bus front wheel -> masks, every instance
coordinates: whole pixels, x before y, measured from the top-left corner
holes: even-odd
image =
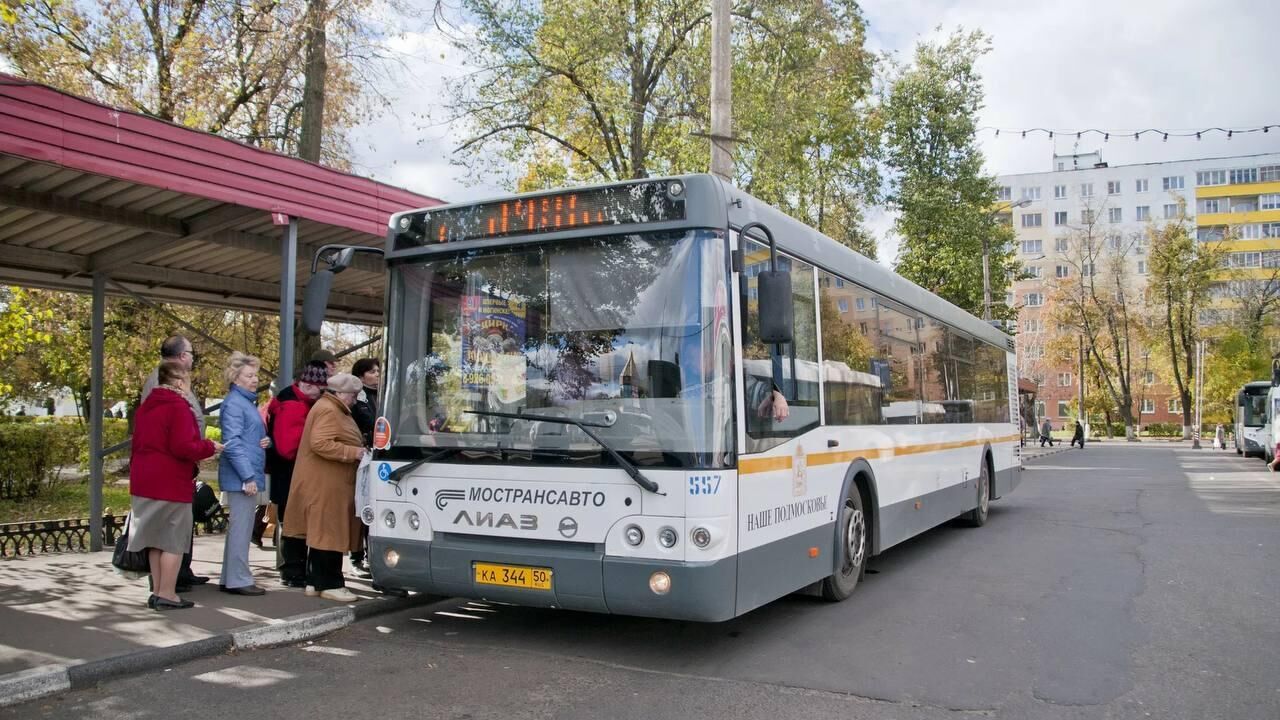
[[[837,602],[843,600],[851,595],[864,574],[868,555],[868,526],[861,496],[856,485],[851,485],[840,512],[840,517],[837,527],[838,534],[836,543],[839,563],[834,573],[824,580],[822,586],[822,595],[827,601]]]
[[[988,462],[985,456],[981,464],[980,473],[977,484],[978,502],[975,508],[961,516],[964,524],[973,527],[982,527],[987,522],[991,492],[991,476]]]

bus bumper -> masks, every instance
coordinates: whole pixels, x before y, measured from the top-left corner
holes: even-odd
[[[726,621],[736,615],[736,556],[706,563],[691,563],[606,556],[593,545],[562,544],[551,542],[530,543],[439,535],[431,542],[369,536],[369,564],[375,582],[383,587],[533,606],[661,618],[713,622]],[[552,590],[511,588],[475,583],[475,562],[528,566],[552,569]],[[655,594],[648,585],[652,574],[663,571],[671,578],[670,591],[664,595]],[[387,552],[393,549],[398,556],[395,568],[387,565]]]

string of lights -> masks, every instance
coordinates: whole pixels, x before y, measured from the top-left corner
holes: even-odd
[[[1112,130],[1091,128],[1083,129],[1066,129],[1034,128],[1016,129],[985,126],[977,128],[978,132],[993,132],[995,138],[1001,136],[1026,138],[1030,135],[1043,134],[1049,139],[1060,138],[1071,138],[1080,139],[1089,135],[1101,136],[1105,143],[1113,138],[1139,140],[1144,135],[1152,135],[1160,137],[1166,143],[1170,137],[1179,138],[1194,138],[1200,141],[1204,136],[1219,134],[1231,140],[1234,136],[1261,133],[1266,134],[1274,128],[1280,131],[1280,124],[1251,127],[1237,127],[1233,128],[1213,127],[1198,129],[1156,129],[1158,128]]]

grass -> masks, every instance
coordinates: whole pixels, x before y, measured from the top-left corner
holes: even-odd
[[[42,488],[36,497],[22,500],[0,500],[0,524],[4,523],[89,517],[89,485],[87,477],[76,480],[63,481]],[[109,476],[103,490],[103,508],[113,514],[125,514],[130,509],[130,497],[127,484],[117,486]]]

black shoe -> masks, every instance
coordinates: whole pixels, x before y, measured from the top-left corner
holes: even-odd
[[[219,590],[225,593],[248,596],[260,596],[265,594],[266,590],[256,585],[233,588],[229,588],[223,585],[219,585]]]
[[[192,575],[179,576],[178,582],[185,585],[189,585],[193,586],[198,585],[202,585],[210,582],[210,578],[206,576]]]
[[[155,609],[156,605],[155,605],[157,598],[156,594],[151,594],[146,602],[146,606],[150,609]]]
[[[188,609],[194,607],[194,602],[185,600],[181,600],[176,602],[160,597],[156,597],[152,606],[154,610],[163,611],[178,609]]]
[[[291,588],[305,588],[307,585],[305,579],[281,579],[281,583],[284,587]]]

